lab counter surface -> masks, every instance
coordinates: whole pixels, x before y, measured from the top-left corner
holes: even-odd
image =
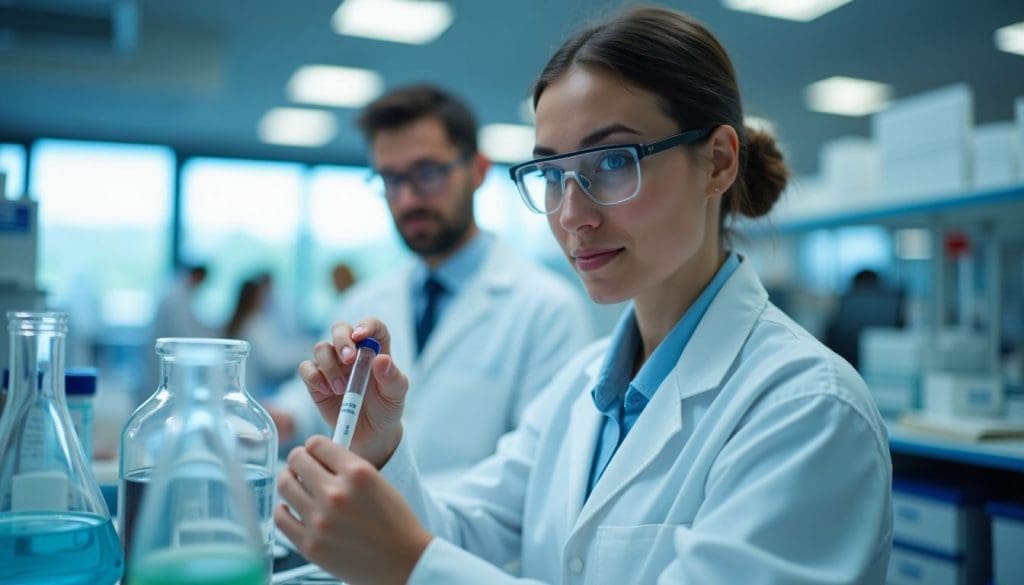
[[[1024,439],[969,441],[950,438],[907,427],[895,421],[887,421],[890,449],[895,453],[1024,474]],[[306,565],[305,559],[289,548],[279,549],[274,565],[275,571],[272,583],[276,585],[322,584],[339,583],[335,579],[311,566]],[[118,464],[116,460],[94,461],[93,470],[111,510],[116,510],[118,475]]]

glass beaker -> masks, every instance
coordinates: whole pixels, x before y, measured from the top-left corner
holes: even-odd
[[[247,483],[240,460],[241,444],[226,415],[225,389],[228,385],[226,345],[223,341],[199,340],[176,344],[168,384],[174,391],[173,415],[168,419],[156,468],[148,480],[134,527],[127,571],[129,585],[262,585],[269,582],[271,561],[258,523],[253,491]]]
[[[120,455],[120,488],[118,500],[118,521],[127,561],[130,566],[135,527],[135,521],[140,511],[140,503],[155,471],[182,396],[190,388],[181,386],[181,356],[204,348],[219,351],[221,363],[201,367],[217,371],[212,372],[223,407],[220,412],[233,432],[235,456],[240,462],[255,506],[268,561],[272,562],[274,528],[272,516],[278,439],[276,427],[266,410],[247,393],[244,382],[245,363],[249,350],[249,343],[241,340],[189,338],[159,338],[156,343],[156,351],[159,361],[160,382],[155,392],[131,415],[122,432]],[[188,365],[186,369],[191,370],[201,366]]]
[[[109,585],[118,581],[123,573],[124,559],[109,513],[75,432],[67,407],[64,389],[64,349],[67,326],[67,313],[47,312],[7,312],[11,345],[8,399],[0,423],[0,583]]]

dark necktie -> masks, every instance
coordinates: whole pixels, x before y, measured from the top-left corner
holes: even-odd
[[[424,284],[424,292],[426,299],[425,307],[416,325],[416,331],[417,353],[421,353],[435,325],[438,315],[438,306],[441,298],[445,291],[444,287],[435,277],[431,275],[426,280]]]

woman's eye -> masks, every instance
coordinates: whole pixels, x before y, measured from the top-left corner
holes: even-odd
[[[629,163],[629,157],[621,153],[610,153],[601,158],[597,167],[597,171],[615,171],[623,168]]]

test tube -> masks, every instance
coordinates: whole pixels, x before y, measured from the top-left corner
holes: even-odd
[[[356,343],[356,358],[351,370],[346,390],[342,398],[342,402],[333,437],[334,442],[347,448],[350,446],[363,399],[371,374],[371,366],[373,358],[378,355],[381,349],[380,343],[371,336]]]

